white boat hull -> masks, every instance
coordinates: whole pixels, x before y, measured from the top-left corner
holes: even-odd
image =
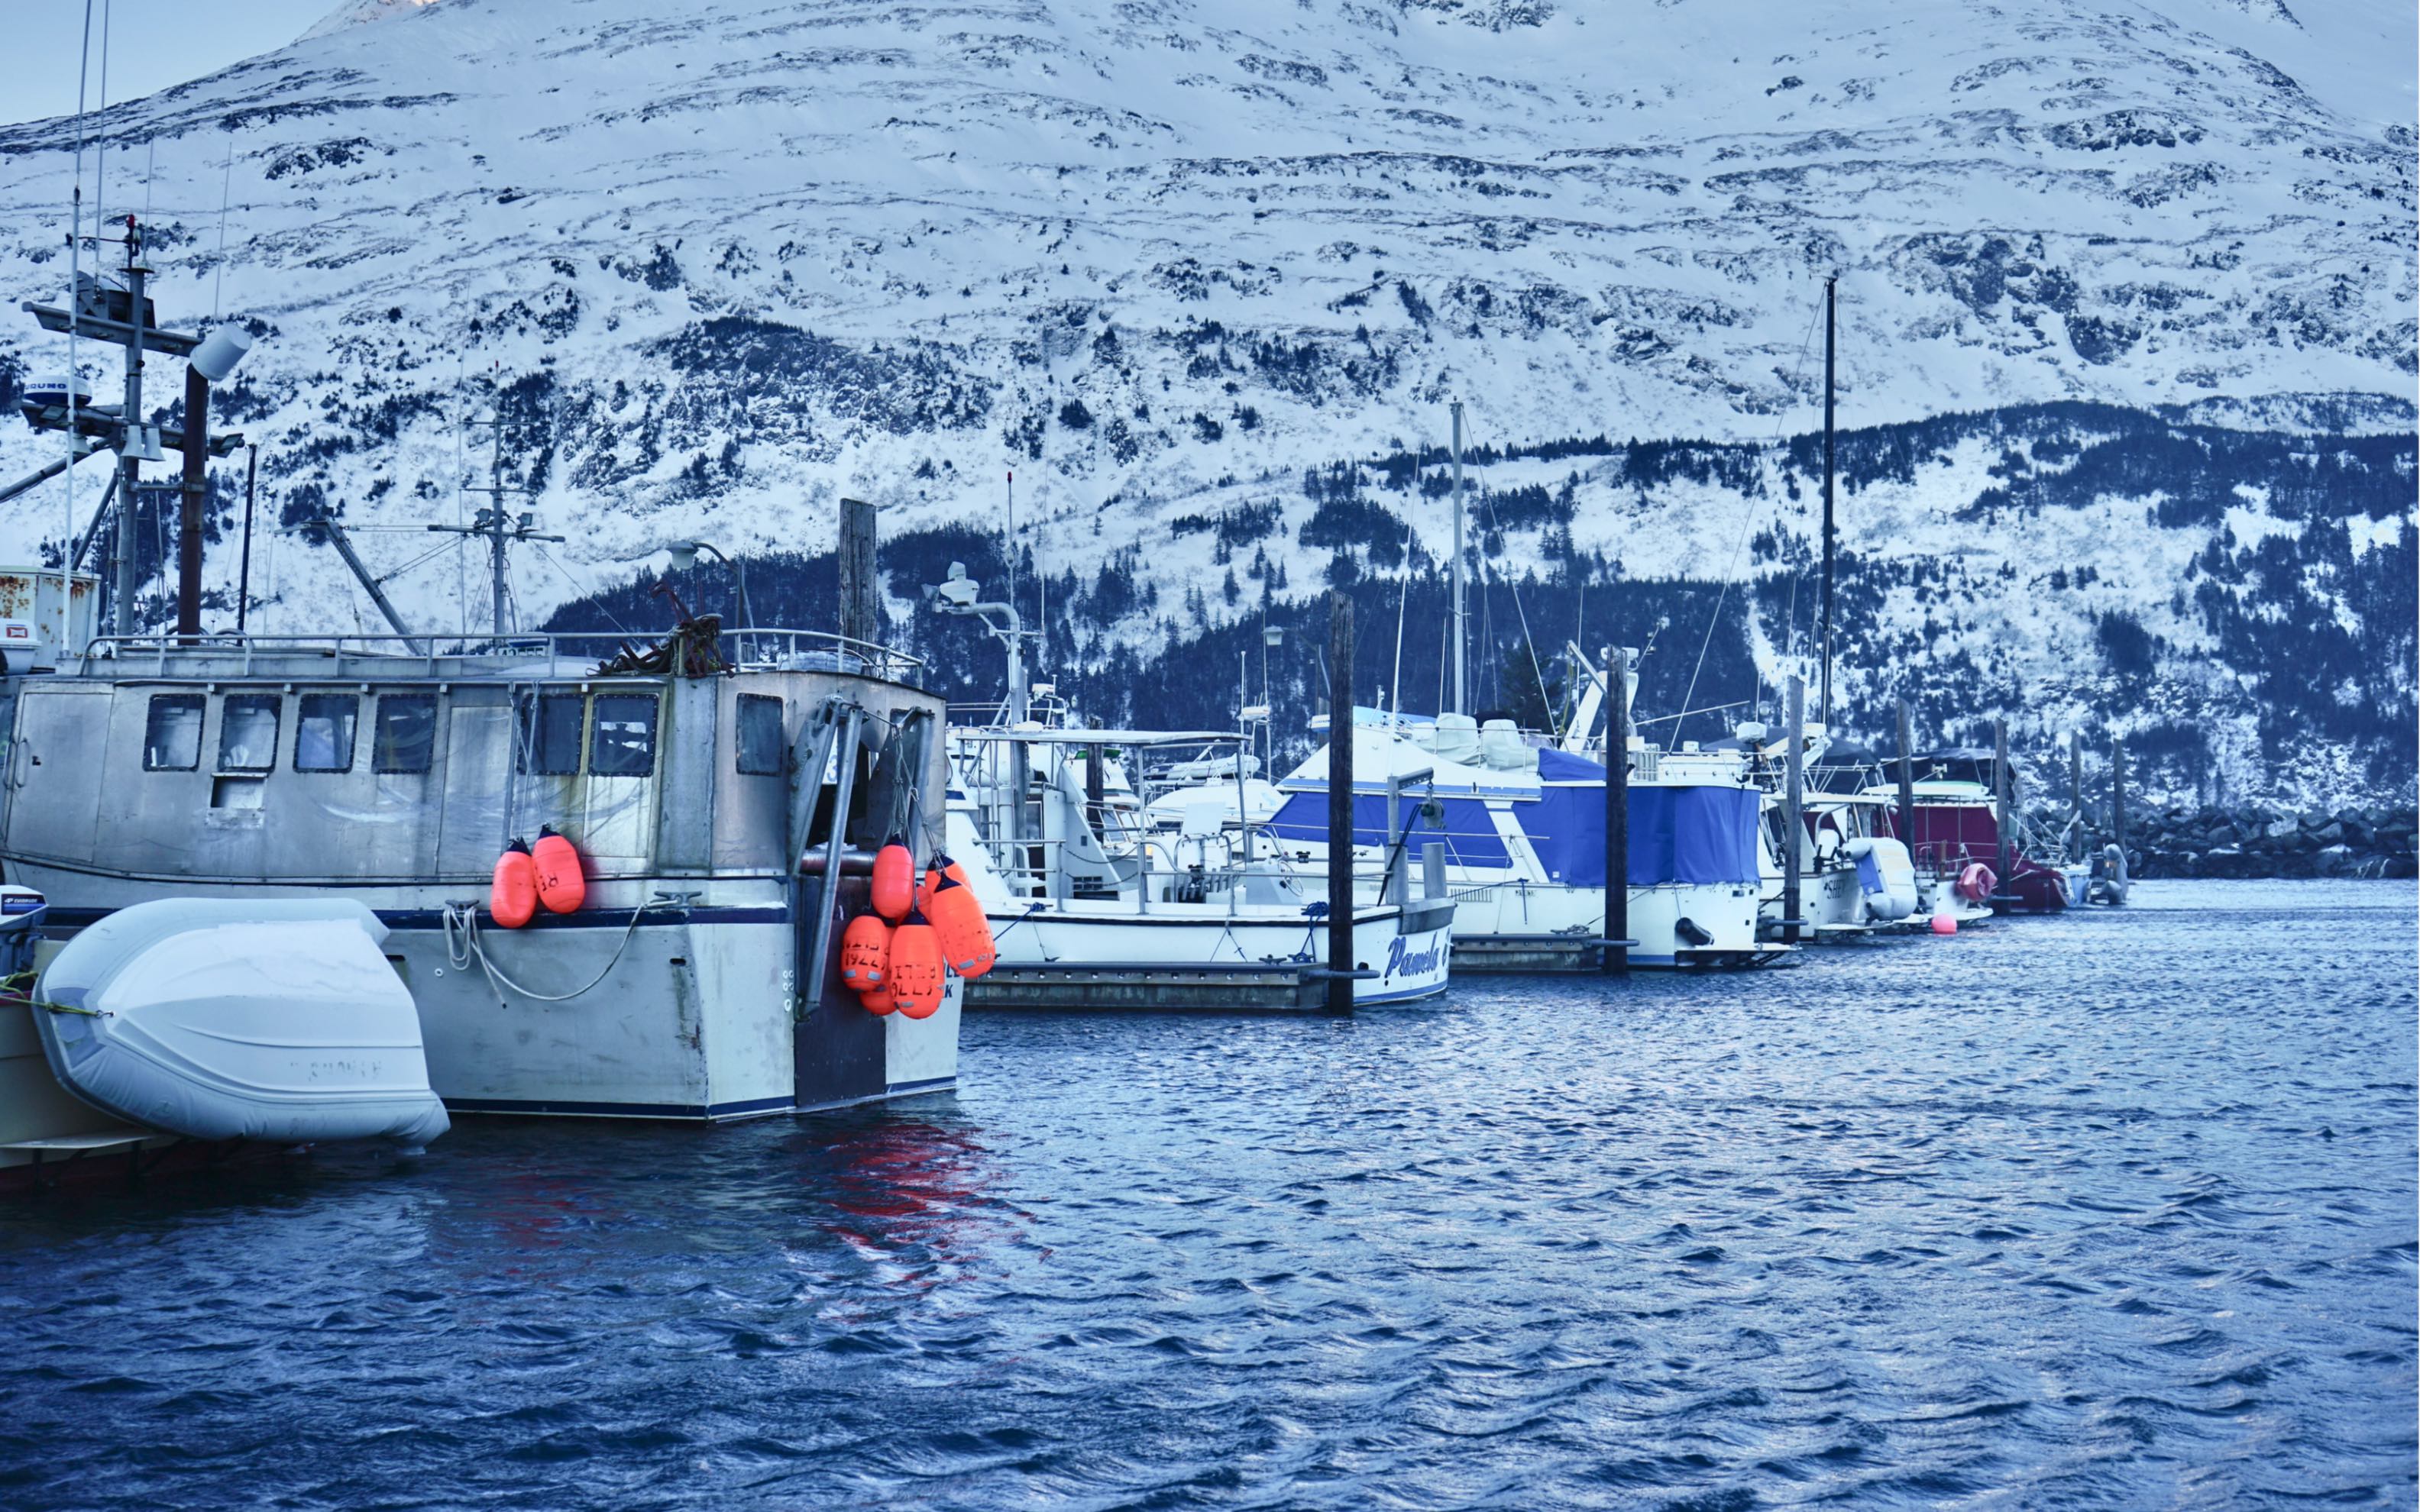
[[[459,887],[377,887],[349,889],[389,927],[383,950],[418,1007],[430,1085],[453,1112],[719,1120],[831,1107],[951,1089],[955,1085],[961,982],[950,979],[941,1011],[923,1021],[870,1014],[832,978],[820,1009],[801,1022],[793,1013],[791,965],[796,932],[779,878],[592,879],[586,906],[572,916],[543,915],[522,931],[503,931],[483,916],[478,937],[494,978],[444,925],[446,906],[465,901]],[[53,898],[52,920],[69,927],[151,896],[325,897],[327,889],[148,883],[17,861],[11,873]]]
[[[1628,905],[1628,937],[1637,941],[1626,958],[1636,967],[1690,969],[1750,964],[1776,958],[1783,950],[1757,940],[1757,890],[1740,884],[1673,884],[1630,887]],[[1513,881],[1455,886],[1457,940],[1563,934],[1601,938],[1606,925],[1604,890]],[[1702,944],[1682,933],[1683,919],[1708,936]]]
[[[1325,920],[1207,903],[1156,903],[1144,914],[1130,901],[1074,901],[1011,903],[987,911],[1000,963],[1011,965],[1075,964],[1182,966],[1325,963],[1327,935]],[[1436,995],[1446,988],[1457,914],[1416,903],[1409,908],[1366,906],[1357,912],[1354,933],[1356,965],[1379,975],[1354,982],[1357,1008],[1410,1001]]]

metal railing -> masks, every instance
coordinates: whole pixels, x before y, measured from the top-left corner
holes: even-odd
[[[498,638],[386,633],[264,634],[212,632],[193,636],[156,634],[96,637],[80,655],[87,671],[97,663],[137,664],[148,658],[156,674],[167,676],[178,662],[200,656],[235,657],[247,676],[257,660],[317,656],[334,663],[330,675],[346,675],[348,658],[391,676],[402,664],[420,663],[430,676],[466,663],[508,663],[516,673],[552,678],[594,675],[597,665],[627,654],[643,655],[663,643],[657,639],[613,632],[535,632]],[[718,652],[734,669],[743,671],[819,671],[910,683],[927,667],[923,658],[879,644],[824,631],[758,628],[726,632],[716,643]]]

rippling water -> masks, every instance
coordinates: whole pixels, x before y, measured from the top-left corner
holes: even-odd
[[[969,1021],[961,1094],[893,1109],[704,1130],[467,1119],[419,1161],[357,1152],[0,1207],[0,1504],[8,1506],[1299,1506],[2232,1505],[2305,1499],[2409,1505],[2415,1500],[2415,892],[2402,884],[2151,884],[2129,911],[2009,922],[1959,937],[1825,950],[1794,970],[1630,985],[1466,980],[1444,1004],[1351,1020],[998,1018]]]

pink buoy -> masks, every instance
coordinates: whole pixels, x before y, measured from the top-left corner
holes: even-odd
[[[1933,934],[1946,936],[1957,934],[1959,927],[1954,917],[1946,911],[1931,916],[1930,928]]]

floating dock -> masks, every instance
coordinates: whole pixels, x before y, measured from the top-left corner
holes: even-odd
[[[976,1010],[1013,1009],[1058,1011],[1193,1011],[1328,1014],[1328,970],[1315,963],[1187,964],[1100,963],[997,965],[966,986],[968,1008]]]

